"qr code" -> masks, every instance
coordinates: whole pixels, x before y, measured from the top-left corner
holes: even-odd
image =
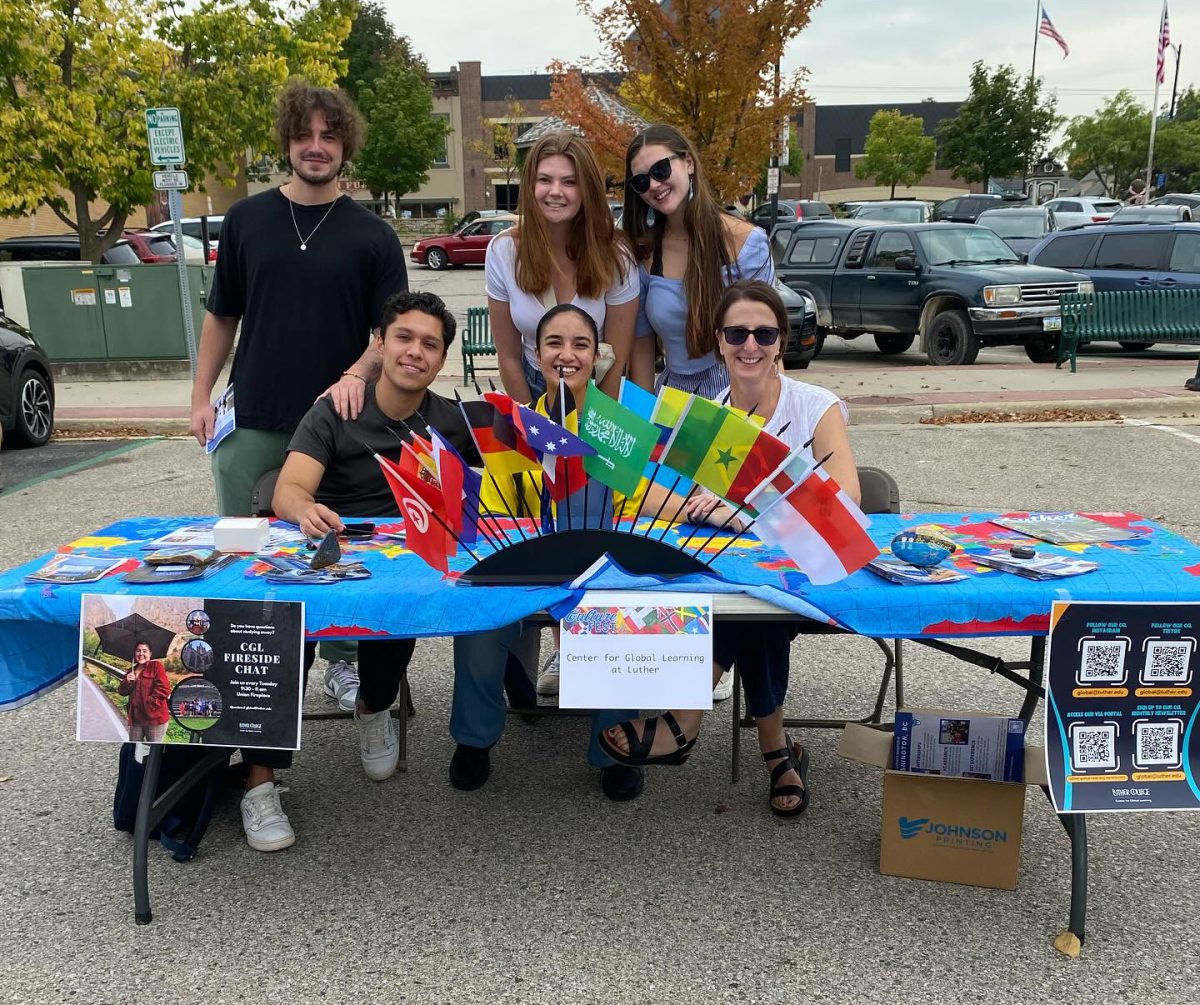
[[[1140,765],[1174,765],[1180,763],[1179,748],[1180,731],[1178,723],[1172,722],[1151,724],[1138,722],[1136,726],[1136,748],[1135,761]]]
[[[1124,666],[1126,646],[1124,641],[1105,642],[1089,641],[1083,644],[1082,660],[1078,680],[1082,683],[1118,683],[1124,680],[1125,674]]]
[[[1186,682],[1189,676],[1189,660],[1192,646],[1190,641],[1160,641],[1148,642],[1145,670],[1143,676],[1144,681],[1177,682]]]
[[[1105,769],[1115,769],[1117,765],[1115,747],[1116,727],[1110,724],[1102,725],[1076,727],[1072,732],[1072,762],[1075,770],[1084,770],[1096,768]]]

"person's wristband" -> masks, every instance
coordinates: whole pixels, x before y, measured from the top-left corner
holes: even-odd
[[[367,383],[367,379],[361,376],[361,375],[351,371],[343,371],[342,376],[349,376],[357,378],[365,384]]]

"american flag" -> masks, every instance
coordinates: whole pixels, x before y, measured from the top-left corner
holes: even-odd
[[[1166,2],[1164,2],[1160,25],[1158,44],[1156,68],[1156,82],[1160,84],[1165,83],[1165,53],[1170,44],[1170,29],[1168,11]]]
[[[1057,43],[1062,50],[1064,60],[1069,54],[1069,47],[1063,38],[1054,26],[1043,5],[1041,8],[1040,21],[1038,33],[1050,38]]]

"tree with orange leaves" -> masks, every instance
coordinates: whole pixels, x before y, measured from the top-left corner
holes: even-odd
[[[596,6],[593,0],[576,0],[581,13],[591,18],[606,54],[607,71],[621,76],[621,103],[648,121],[672,124],[691,137],[698,148],[709,180],[725,203],[750,191],[785,121],[803,101],[803,68],[776,83],[774,69],[788,43],[806,27],[818,0],[609,0]],[[551,97],[552,113],[581,128],[600,154],[609,174],[619,146],[618,178],[623,178],[625,146],[636,131],[603,106],[579,73],[557,65]]]

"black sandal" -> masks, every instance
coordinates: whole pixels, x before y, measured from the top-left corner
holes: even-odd
[[[685,763],[697,739],[688,739],[671,712],[667,711],[658,716],[646,719],[642,737],[638,737],[631,723],[627,721],[618,724],[625,734],[629,745],[627,752],[616,747],[608,739],[604,730],[600,732],[598,740],[605,753],[615,761],[626,766],[679,765]],[[666,754],[650,755],[660,717],[672,732],[678,748]]]
[[[785,734],[786,747],[761,754],[765,762],[769,762],[779,759],[779,763],[771,769],[769,799],[770,810],[778,817],[785,818],[796,817],[804,812],[809,802],[810,793],[807,782],[807,775],[809,764],[809,754],[802,744],[792,742]],[[788,796],[796,796],[801,800],[797,805],[789,809],[781,809],[775,804],[774,799]],[[793,770],[799,775],[802,785],[789,784],[783,785],[778,784],[780,778],[789,770]]]

